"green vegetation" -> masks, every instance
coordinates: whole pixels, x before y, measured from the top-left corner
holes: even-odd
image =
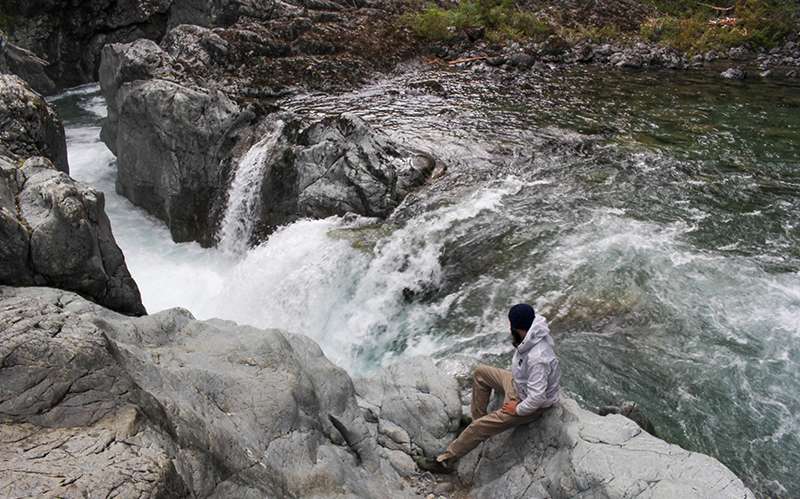
[[[733,8],[724,11],[713,9],[706,4],[687,0],[672,1],[660,0],[650,0],[662,11],[670,14],[664,16],[650,18],[642,24],[640,32],[643,37],[651,41],[663,43],[685,52],[696,53],[712,49],[724,49],[735,46],[749,44],[758,47],[772,47],[777,44],[796,27],[798,16],[798,7],[796,2],[783,0],[738,0],[728,5]]]
[[[640,0],[652,9],[652,15],[643,21],[638,31],[631,32],[630,23],[622,23],[619,14],[606,16],[600,24],[582,24],[581,19],[571,19],[568,11],[557,13],[547,19],[563,19],[556,25],[551,24],[529,8],[543,7],[541,3],[522,0],[462,0],[452,7],[445,8],[432,4],[421,6],[419,11],[405,15],[402,20],[418,37],[430,41],[446,41],[462,36],[464,31],[485,28],[485,36],[489,41],[526,40],[541,41],[556,33],[563,39],[573,43],[584,40],[595,42],[611,42],[638,36],[650,41],[660,43],[688,53],[698,53],[713,49],[721,50],[740,45],[770,48],[780,43],[788,34],[797,29],[800,10],[796,0]],[[596,8],[602,14],[602,1]]]
[[[553,28],[533,13],[519,9],[512,0],[467,0],[459,2],[455,8],[445,9],[432,4],[425,7],[422,11],[404,16],[404,21],[418,37],[432,41],[448,40],[456,37],[465,29],[485,28],[486,32],[485,37],[491,41],[518,40],[527,39],[544,40],[554,32]]]

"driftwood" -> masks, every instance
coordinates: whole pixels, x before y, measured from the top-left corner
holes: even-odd
[[[729,12],[735,9],[735,6],[725,7],[720,7],[704,3],[699,3],[699,5],[715,10],[721,12]]]

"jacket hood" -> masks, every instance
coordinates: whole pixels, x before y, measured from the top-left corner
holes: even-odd
[[[528,351],[541,341],[545,340],[551,343],[549,327],[546,318],[540,315],[536,315],[534,321],[524,339],[517,349],[518,353],[524,353]]]

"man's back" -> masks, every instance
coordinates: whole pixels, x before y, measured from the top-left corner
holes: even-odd
[[[559,401],[560,379],[560,369],[559,362],[554,350],[554,341],[550,335],[547,320],[539,314],[535,319],[523,341],[517,348],[512,360],[512,372],[517,392],[520,398],[520,406],[517,412],[522,415],[531,413],[538,409],[552,406]]]

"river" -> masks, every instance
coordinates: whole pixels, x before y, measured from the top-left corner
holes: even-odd
[[[309,116],[354,112],[399,141],[433,152],[448,163],[448,175],[407,199],[387,222],[353,219],[303,220],[282,228],[257,247],[220,250],[172,242],[165,226],[115,193],[115,158],[98,139],[105,105],[97,87],[81,87],[53,99],[65,121],[72,176],[103,191],[114,232],[150,313],[174,306],[186,307],[198,318],[220,317],[261,327],[274,327],[314,337],[333,361],[356,373],[404,356],[468,354],[503,367],[510,357],[505,310],[516,301],[528,301],[550,319],[562,361],[565,387],[587,407],[629,400],[639,402],[664,439],[719,458],[761,495],[797,497],[800,487],[800,313],[800,86],[783,82],[726,83],[713,75],[674,72],[624,73],[578,69],[492,74],[412,68],[345,95],[304,95],[284,99],[281,106]]]

